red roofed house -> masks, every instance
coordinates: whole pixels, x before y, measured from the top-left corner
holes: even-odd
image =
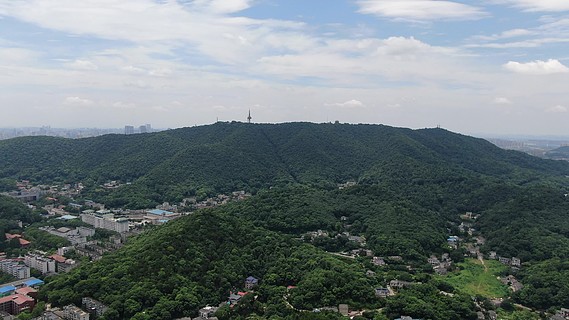
[[[20,238],[23,236],[19,234],[15,234],[5,233],[5,236],[7,240],[10,240],[16,238]]]
[[[18,239],[21,247],[26,247],[30,245],[31,243],[31,242],[22,238],[20,238]]]
[[[32,309],[35,305],[35,300],[28,296],[20,294],[14,294],[6,297],[0,298],[0,311],[3,311],[13,315],[16,315],[20,313],[25,310]]]
[[[59,263],[65,263],[66,259],[66,258],[60,255],[55,254],[48,257],[54,260]]]
[[[18,294],[25,295],[35,299],[37,299],[37,297],[38,291],[35,289],[31,287],[21,287],[23,288],[16,289],[15,293]]]

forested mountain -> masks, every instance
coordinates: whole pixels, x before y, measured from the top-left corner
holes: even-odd
[[[223,301],[230,292],[243,287],[243,279],[250,275],[262,279],[257,299],[246,298],[245,303],[222,314],[221,319],[244,319],[247,315],[256,314],[266,319],[301,319],[293,308],[304,309],[347,303],[357,308],[376,309],[383,306],[390,319],[404,314],[426,319],[476,319],[475,307],[471,298],[434,277],[427,257],[449,253],[457,261],[464,258],[461,250],[448,250],[447,237],[452,234],[469,235],[459,230],[460,215],[473,211],[478,218],[471,224],[487,239],[482,251],[497,251],[501,256],[521,258],[525,267],[516,275],[528,285],[514,295],[515,301],[542,310],[562,307],[569,295],[568,264],[569,250],[569,162],[540,159],[518,152],[499,149],[487,141],[457,134],[441,129],[414,130],[376,125],[314,124],[307,123],[267,124],[218,123],[209,126],[179,129],[150,134],[106,136],[76,140],[41,137],[0,141],[0,178],[27,179],[37,182],[83,181],[89,196],[111,207],[149,208],[163,201],[176,201],[190,195],[201,196],[244,189],[252,192],[254,197],[211,210],[204,210],[170,222],[135,239],[123,249],[65,275],[50,280],[41,294],[56,305],[79,301],[82,296],[92,296],[112,306],[106,319],[167,319],[195,314],[198,307]],[[401,256],[404,262],[395,262],[383,269],[375,268],[367,258],[350,260],[328,253],[356,249],[360,246],[347,238],[345,231],[366,238],[366,247],[378,256]],[[373,288],[382,287],[394,279],[421,283],[391,299],[374,299]],[[133,183],[110,191],[96,188],[110,179]],[[305,232],[323,230],[331,236],[303,242],[299,240]],[[339,190],[338,183],[357,182],[355,186]],[[365,276],[368,268],[376,270],[376,277]],[[454,293],[454,297],[438,294],[441,290]],[[292,292],[285,291],[289,285],[298,286]]]
[[[113,135],[75,140],[46,137],[29,137],[0,141],[0,176],[37,181],[67,180],[72,181],[82,180],[100,184],[108,180],[118,180],[135,183],[111,196],[115,204],[133,206],[150,201],[179,200],[188,194],[222,192],[244,189],[251,190],[294,183],[329,186],[350,180],[373,182],[388,180],[461,179],[466,175],[473,177],[482,175],[499,179],[521,182],[529,182],[544,175],[559,176],[568,173],[569,165],[553,161],[540,161],[533,157],[517,152],[501,150],[485,140],[464,136],[439,129],[413,130],[376,125],[313,124],[307,123],[267,124],[217,123],[213,125],[172,130],[157,133],[134,135]]]

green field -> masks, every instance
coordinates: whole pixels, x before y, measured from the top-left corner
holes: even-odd
[[[490,298],[498,298],[507,297],[509,294],[509,289],[497,279],[497,274],[506,269],[506,267],[500,263],[494,260],[485,260],[486,268],[478,259],[468,259],[463,263],[458,263],[462,271],[450,273],[446,276],[440,278],[444,280],[460,291],[472,295],[478,295]]]

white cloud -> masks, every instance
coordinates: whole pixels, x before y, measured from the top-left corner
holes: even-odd
[[[552,113],[565,113],[569,111],[569,109],[566,107],[561,105],[558,105],[551,107],[546,110],[547,112]]]
[[[128,103],[120,101],[116,101],[118,102],[114,102],[112,105],[113,108],[122,109],[133,109],[137,106],[133,103]]]
[[[438,20],[442,19],[453,20],[474,20],[482,18],[487,15],[481,8],[451,1],[427,0],[361,0],[357,2],[360,13],[377,15],[378,16],[396,19],[413,20]]]
[[[353,99],[344,102],[338,103],[334,103],[324,104],[327,106],[333,106],[342,108],[355,109],[360,108],[364,108],[366,107],[364,103],[358,100]]]
[[[493,100],[494,105],[495,104],[500,105],[510,105],[513,103],[508,98],[502,97],[498,97]]]
[[[67,66],[73,69],[80,70],[98,70],[98,66],[93,63],[93,62],[85,60],[76,60],[72,62],[67,64]]]
[[[133,66],[125,66],[120,69],[129,73],[136,74],[142,74],[147,73],[145,72],[147,71],[142,68],[137,67]]]
[[[504,0],[508,3],[516,7],[518,7],[524,10],[529,11],[557,12],[560,11],[569,11],[569,1],[565,0]]]
[[[494,34],[490,36],[478,36],[472,37],[475,39],[489,41],[493,40],[506,39],[527,36],[536,34],[536,32],[531,30],[525,29],[521,29],[517,28],[519,29],[512,29],[504,31],[498,34]]]
[[[95,103],[91,100],[82,98],[76,96],[74,97],[67,97],[64,101],[65,105],[84,106],[90,106],[94,104]]]
[[[550,59],[546,61],[538,60],[534,61],[525,63],[510,61],[504,65],[505,68],[513,72],[522,74],[539,75],[543,75],[561,73],[565,73],[569,72],[569,68],[564,65],[556,59]]]

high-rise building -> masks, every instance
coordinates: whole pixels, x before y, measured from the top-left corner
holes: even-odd
[[[142,133],[147,133],[147,129],[146,125],[142,125],[140,126],[139,127],[139,132]]]
[[[134,126],[130,126],[129,125],[125,126],[125,133],[126,135],[133,134],[134,134]]]

